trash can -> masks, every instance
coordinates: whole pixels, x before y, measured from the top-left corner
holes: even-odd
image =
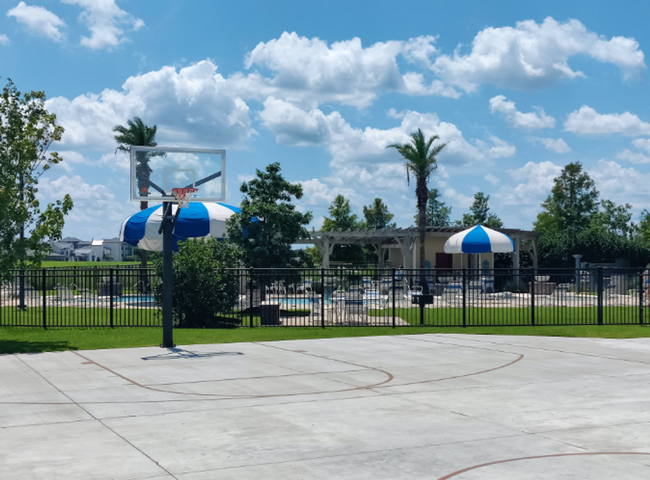
[[[262,326],[280,326],[280,304],[267,304],[265,305],[260,305],[260,322]]]

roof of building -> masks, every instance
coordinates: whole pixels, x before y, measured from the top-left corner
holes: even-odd
[[[94,246],[103,246],[104,242],[104,240],[102,239],[94,240],[94,238],[91,242],[91,245]]]

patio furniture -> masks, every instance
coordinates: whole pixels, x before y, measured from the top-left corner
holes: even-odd
[[[367,309],[365,304],[363,298],[345,298],[343,305],[343,322],[348,325],[363,325],[367,324]]]

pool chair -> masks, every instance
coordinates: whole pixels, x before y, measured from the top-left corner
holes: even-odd
[[[296,289],[296,294],[307,294],[312,292],[312,280],[308,279],[303,281],[303,283],[298,285]]]
[[[354,286],[350,286],[346,292],[346,296],[349,297],[357,298],[362,298],[364,293],[364,288],[358,285],[352,285]]]
[[[366,290],[363,297],[368,320],[370,322],[372,317],[373,324],[382,324],[378,322],[381,318],[383,320],[383,324],[387,324],[387,307],[388,297],[384,295],[381,295],[378,289]],[[379,311],[380,316],[370,316],[370,311]]]
[[[442,294],[442,300],[448,304],[452,304],[454,305],[462,301],[462,284],[457,282],[451,282],[446,285],[445,289]]]
[[[322,319],[322,312],[323,308],[322,303],[320,298],[313,293],[310,293],[308,297],[309,303],[310,313],[309,318],[310,316],[310,321],[314,324],[320,324]]]
[[[400,308],[406,303],[406,299],[405,282],[396,282],[396,284],[390,288],[388,296],[389,296],[389,305],[393,306],[392,305],[394,296],[396,307]]]
[[[364,302],[363,298],[359,297],[360,298],[345,298],[343,306],[343,322],[347,325],[367,325],[367,307]]]
[[[383,277],[379,283],[379,287],[380,293],[384,295],[388,295],[392,284],[391,278],[389,277]]]
[[[362,282],[362,286],[364,290],[370,290],[374,288],[373,282],[371,278],[369,277],[363,277]]]

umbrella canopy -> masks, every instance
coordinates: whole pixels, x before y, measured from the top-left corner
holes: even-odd
[[[176,223],[174,231],[174,251],[178,251],[178,241],[183,241],[189,238],[206,237],[223,238],[226,233],[226,220],[235,213],[241,212],[240,208],[220,203],[210,203],[190,202],[186,208],[182,208]],[[162,204],[141,211],[128,217],[122,224],[120,231],[120,240],[147,251],[163,251],[163,235],[158,233],[162,219],[163,211]],[[172,207],[172,213],[175,214],[178,207],[175,203]]]
[[[509,236],[486,227],[479,225],[478,226],[465,230],[450,237],[446,242],[444,246],[444,252],[453,254],[460,253],[471,253],[475,254],[482,253],[507,253],[515,251],[515,245],[513,241]]]

